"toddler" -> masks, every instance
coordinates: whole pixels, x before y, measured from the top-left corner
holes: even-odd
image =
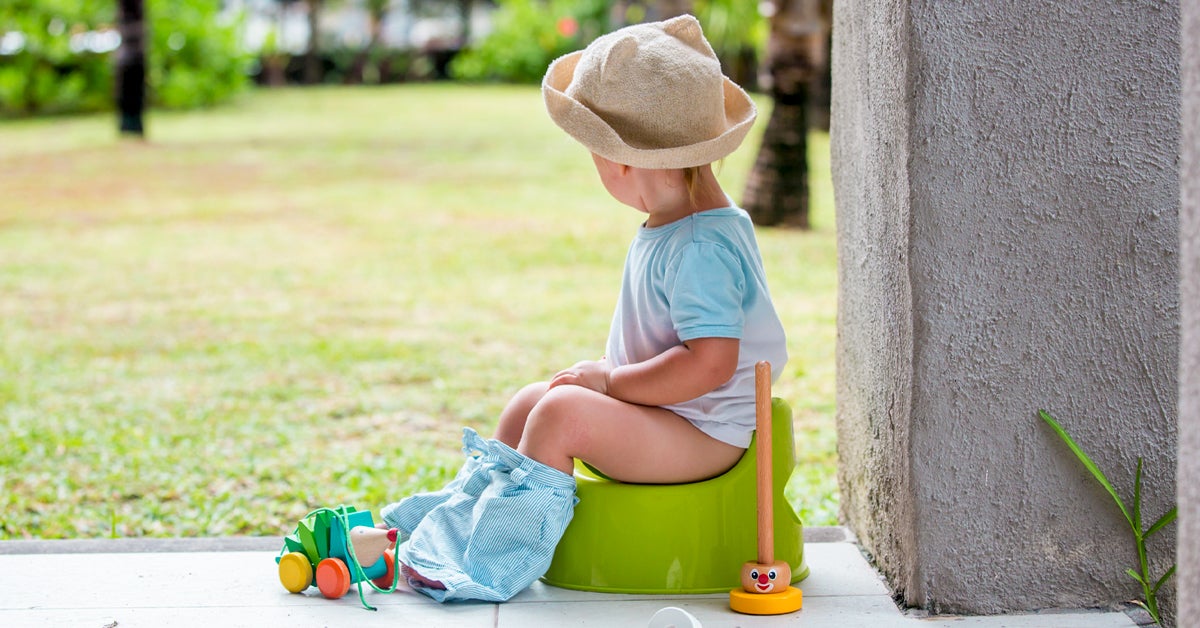
[[[416,495],[383,508],[382,519],[407,537],[399,553],[410,584],[439,601],[462,599],[506,601],[544,574],[575,507],[574,459],[581,459],[615,480],[639,483],[680,483],[707,479],[728,470],[742,455],[754,430],[754,363],[767,359],[778,374],[787,360],[783,330],[771,301],[749,215],[733,205],[715,178],[711,164],[735,150],[752,125],[757,112],[749,97],[724,74],[695,17],[683,16],[663,22],[629,26],[599,38],[584,50],[561,57],[550,65],[541,88],[551,119],[590,151],[602,184],[615,199],[647,215],[628,252],[604,359],[581,362],[517,393],[503,410],[493,440],[465,429],[466,462],[453,481],[441,491]]]

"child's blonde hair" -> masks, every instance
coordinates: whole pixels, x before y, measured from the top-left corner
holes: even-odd
[[[691,166],[682,169],[683,178],[688,194],[690,200],[694,206],[697,200],[697,194],[699,189],[701,169],[706,166]],[[715,163],[715,171],[719,172],[724,161],[722,158]],[[712,167],[714,164],[707,164]]]
[[[700,173],[700,166],[695,166],[682,169],[684,182],[687,189],[688,195],[694,205],[696,201],[696,195],[699,183]]]

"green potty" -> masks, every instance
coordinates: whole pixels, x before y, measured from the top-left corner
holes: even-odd
[[[607,479],[577,461],[575,473],[579,501],[571,521],[542,580],[550,585],[571,589],[617,593],[684,594],[725,592],[739,587],[742,564],[757,559],[757,526],[755,441],[735,466],[718,477],[695,483],[672,485],[627,484]],[[804,579],[810,571],[804,561],[801,522],[784,496],[784,488],[795,466],[795,458],[791,410],[785,402],[777,398],[772,401],[775,560],[789,562],[795,583]]]

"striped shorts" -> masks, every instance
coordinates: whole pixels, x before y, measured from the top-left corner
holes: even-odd
[[[445,584],[445,590],[417,588],[423,593],[440,602],[462,600],[506,601],[532,584],[548,570],[556,546],[571,519],[576,502],[574,478],[523,455],[497,440],[481,438],[474,430],[465,427],[463,441],[467,460],[453,481],[440,491],[415,495],[383,508],[381,515],[386,524],[398,528],[405,539],[400,548],[400,560],[426,578]]]

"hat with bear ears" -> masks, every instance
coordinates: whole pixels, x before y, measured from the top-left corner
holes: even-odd
[[[692,15],[683,15],[666,21],[628,26],[598,38],[584,49],[558,58],[549,66],[541,87],[547,109],[554,122],[591,151],[611,161],[640,168],[669,169],[706,165],[730,154],[739,146],[756,118],[756,106],[742,89],[722,74],[719,61],[702,32],[699,22]]]

